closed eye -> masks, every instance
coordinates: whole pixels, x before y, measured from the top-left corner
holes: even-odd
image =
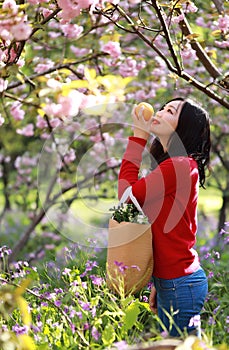
[[[172,109],[168,108],[168,110],[167,111],[173,115],[173,113]]]

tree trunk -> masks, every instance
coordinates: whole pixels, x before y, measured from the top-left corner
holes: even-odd
[[[227,189],[224,193],[222,197],[222,205],[219,212],[218,227],[218,232],[219,232],[225,227],[225,223],[227,220],[227,211],[229,208],[229,189]]]

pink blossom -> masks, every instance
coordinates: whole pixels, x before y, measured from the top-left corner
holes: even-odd
[[[72,39],[75,39],[79,37],[83,31],[83,27],[76,24],[65,24],[61,26],[61,28],[65,36]]]
[[[49,122],[52,128],[55,128],[59,126],[61,122],[59,118],[52,118]]]
[[[34,127],[32,123],[29,123],[29,124],[25,126],[25,127],[21,129],[17,129],[16,132],[21,135],[23,135],[29,137],[33,136],[34,134]]]
[[[219,48],[229,48],[229,40],[220,42],[221,41],[216,40],[215,43]]]
[[[107,53],[113,58],[118,58],[121,54],[121,50],[120,43],[118,42],[109,41],[109,42],[105,44],[102,48],[103,51]]]
[[[58,102],[61,106],[62,109],[61,110],[62,116],[70,117],[78,114],[79,110],[80,107],[83,100],[84,95],[83,94],[76,90],[72,90],[68,95],[69,96],[62,96],[62,95],[58,98]]]
[[[5,51],[4,51],[0,49],[0,61],[5,61],[7,56],[6,55]]]
[[[44,60],[42,63],[38,63],[34,70],[37,73],[43,73],[54,66],[54,62],[52,60],[46,59],[48,60]]]
[[[28,23],[21,22],[11,27],[11,32],[15,39],[16,40],[18,41],[22,40],[26,40],[28,39],[32,32],[32,28],[31,27]]]
[[[1,78],[0,79],[0,92],[2,92],[7,89],[8,83],[8,81]]]
[[[16,102],[13,103],[10,109],[10,111],[14,119],[14,120],[19,121],[24,119],[25,112],[21,108],[22,104],[21,103],[16,101]]]
[[[12,33],[8,30],[4,28],[1,28],[1,35],[0,35],[3,40],[6,41],[10,41],[14,38],[13,37]]]
[[[186,7],[184,8],[185,12],[191,12],[193,13],[198,11],[198,9],[193,2],[187,2],[184,6]]]
[[[37,116],[37,120],[36,124],[37,128],[42,129],[46,128],[48,125],[45,119],[43,118],[39,115]]]
[[[2,9],[6,10],[10,10],[10,12],[14,15],[16,15],[18,12],[18,7],[15,1],[13,0],[6,0],[3,2]]]
[[[70,149],[68,153],[64,155],[64,160],[65,164],[68,164],[72,162],[76,159],[75,151],[72,149]]]
[[[27,2],[33,5],[39,5],[37,4],[44,2],[48,2],[44,0],[27,0]]]
[[[226,33],[228,31],[229,27],[229,17],[228,15],[224,15],[226,16],[219,17],[218,24],[219,28],[224,32]]]
[[[70,48],[73,53],[77,56],[80,57],[88,54],[89,53],[89,49],[85,48],[81,48],[71,45]]]
[[[129,3],[133,5],[139,4],[141,1],[142,0],[128,0]]]
[[[79,16],[80,12],[80,8],[78,5],[78,3],[74,4],[74,2],[70,0],[57,0],[58,5],[62,10],[60,15],[64,20],[68,21],[78,16]]]
[[[43,8],[42,11],[43,16],[46,18],[53,12],[51,10],[47,8]]]
[[[180,14],[180,15],[172,17],[172,21],[173,23],[177,23],[181,22],[184,18],[184,14]]]
[[[59,91],[58,90],[60,91],[62,87],[62,83],[59,81],[53,78],[49,78],[51,79],[48,79],[47,84],[48,87],[55,91]]]
[[[0,116],[0,126],[3,125],[5,120],[4,117],[2,117],[1,113]]]
[[[190,44],[186,44],[186,45],[181,51],[181,56],[184,62],[187,63],[191,62],[196,59],[196,54],[195,50],[193,50]]]
[[[52,103],[48,103],[43,109],[45,113],[49,116],[60,116],[61,114],[62,108],[60,104]]]
[[[139,72],[139,71],[136,60],[135,60],[131,57],[127,57],[127,59],[120,65],[119,70],[120,74],[124,77],[133,76],[137,76]]]

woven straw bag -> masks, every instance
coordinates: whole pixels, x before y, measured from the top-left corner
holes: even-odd
[[[107,271],[107,284],[109,288],[119,294],[126,294],[135,293],[141,290],[149,281],[152,275],[153,267],[152,233],[150,224],[143,224],[128,222],[117,222],[116,220],[110,219],[109,224],[108,246],[107,253],[107,263],[106,267]],[[132,193],[132,188],[128,187],[120,200],[119,205],[126,202],[127,198],[130,198],[139,211],[142,211],[141,207]]]

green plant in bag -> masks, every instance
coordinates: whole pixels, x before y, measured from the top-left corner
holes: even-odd
[[[148,220],[146,216],[136,208],[134,204],[130,203],[132,204],[122,204],[117,207],[114,206],[114,207],[109,210],[113,212],[112,217],[112,219],[115,220],[120,223],[121,222],[129,222],[145,224],[148,223]]]

